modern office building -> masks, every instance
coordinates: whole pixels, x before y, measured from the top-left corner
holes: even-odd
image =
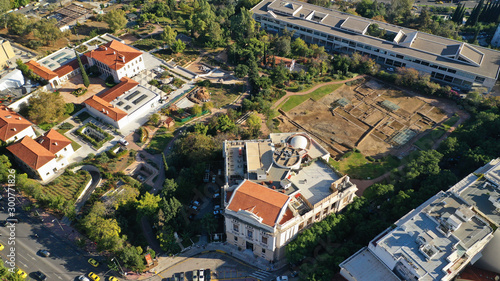
[[[263,0],[252,9],[254,19],[261,24],[263,29],[273,32],[293,31],[295,36],[303,39],[307,42],[324,46],[327,51],[333,52],[350,53],[357,52],[375,59],[379,63],[396,67],[410,67],[429,74],[432,79],[465,89],[469,89],[473,87],[485,87],[490,91],[495,84],[499,74],[500,66],[500,52],[493,50],[449,39],[386,23],[356,16],[294,0]],[[384,35],[371,36],[378,33]]]
[[[490,269],[500,268],[498,257],[497,243],[489,243],[500,239],[493,234],[500,225],[500,159],[496,159],[471,174],[445,192],[440,192],[399,220],[391,227],[376,237],[364,248],[340,264],[341,275],[348,280],[451,280],[470,263],[474,264],[482,259],[483,253],[488,253],[490,246],[492,255],[485,258],[490,264]]]
[[[282,134],[271,134],[269,139],[263,140],[235,141],[224,141],[224,149],[226,185],[224,187],[225,209],[224,213],[227,241],[240,249],[271,261],[277,261],[285,257],[285,247],[298,233],[332,213],[339,212],[354,199],[357,188],[346,175],[341,177],[328,165],[329,152],[305,133],[284,133]]]

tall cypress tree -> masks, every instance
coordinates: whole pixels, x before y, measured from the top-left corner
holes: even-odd
[[[77,58],[83,81],[84,86],[87,88],[89,87],[90,83],[89,79],[82,62],[80,56],[75,49],[75,54]]]
[[[471,14],[466,23],[467,26],[475,26],[477,23],[482,10],[484,5],[484,0],[480,0],[480,1],[474,8]]]

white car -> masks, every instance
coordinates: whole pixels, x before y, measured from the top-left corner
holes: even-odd
[[[204,269],[200,269],[199,272],[199,276],[198,274],[199,281],[204,281]]]
[[[285,276],[278,276],[276,279],[276,281],[288,281],[288,276],[284,275]]]
[[[91,281],[84,275],[80,275],[82,276],[79,276],[78,280],[81,281]]]
[[[121,138],[118,142],[123,145],[126,146],[130,145],[129,144],[127,140],[126,142],[126,140],[122,138],[122,140]]]

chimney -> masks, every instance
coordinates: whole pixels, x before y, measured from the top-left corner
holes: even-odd
[[[122,62],[125,63],[125,57],[123,55],[122,60]]]
[[[116,55],[116,51],[113,51],[113,54]]]
[[[106,114],[109,114],[109,111],[106,110]]]
[[[18,130],[16,128],[12,128],[12,129],[14,132]]]
[[[57,146],[59,144],[57,142],[53,142],[55,143],[53,144]]]
[[[103,46],[105,51],[106,49],[107,51],[107,47],[105,46]]]
[[[102,111],[103,113],[106,112],[105,108],[102,108]]]
[[[7,116],[4,117],[8,119],[12,117],[11,115],[7,115]]]

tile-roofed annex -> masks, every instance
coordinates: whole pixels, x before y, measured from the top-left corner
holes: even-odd
[[[41,65],[37,62],[33,60],[28,61],[26,64],[35,74],[48,81],[54,78],[58,77],[58,74],[51,70]]]
[[[142,52],[118,41],[114,40],[112,41],[100,46],[96,49],[88,52],[83,55],[96,60],[106,65],[111,69],[118,70],[125,66],[129,62],[142,55]]]
[[[55,154],[51,152],[46,149],[41,145],[30,137],[26,136],[21,141],[11,145],[6,148],[19,159],[34,170],[37,170],[52,160],[56,158]]]
[[[282,32],[286,29],[294,31],[295,36],[299,36],[307,42],[324,46],[327,51],[338,51],[346,53],[358,52],[371,56],[379,62],[398,67],[403,66],[411,67],[430,74],[432,78],[465,88],[470,88],[474,86],[482,86],[491,89],[494,85],[499,74],[500,66],[500,52],[498,51],[457,41],[394,25],[333,10],[294,0],[263,0],[252,9],[253,16],[257,22],[261,23],[262,28],[276,32]],[[377,24],[379,28],[395,35],[393,40],[388,40],[368,35],[368,24]]]
[[[117,85],[105,92],[99,95],[100,98],[107,102],[111,102],[118,97],[137,86],[139,83],[127,77],[124,77],[120,79],[121,82]]]
[[[59,67],[53,71],[60,77],[62,77],[75,70],[79,68],[79,64],[77,59],[75,58],[68,63]],[[80,58],[81,60],[83,65],[87,64],[87,57],[82,55]]]
[[[65,148],[67,145],[71,144],[71,141],[67,138],[55,130],[51,128],[48,132],[41,136],[36,139],[37,142],[47,150],[54,154],[58,153],[61,149]]]
[[[265,224],[272,227],[276,224],[282,210],[285,207],[289,197],[286,195],[270,189],[259,184],[246,180],[245,180],[235,191],[230,202],[229,201],[228,209],[237,212],[241,210],[247,211],[262,219],[261,223]]]
[[[85,105],[86,104],[109,117],[114,121],[118,121],[127,116],[127,113],[120,109],[113,106],[113,105],[99,97],[95,95],[84,101]]]
[[[27,120],[14,111],[5,106],[0,105],[0,140],[6,141],[25,129],[33,125]]]

